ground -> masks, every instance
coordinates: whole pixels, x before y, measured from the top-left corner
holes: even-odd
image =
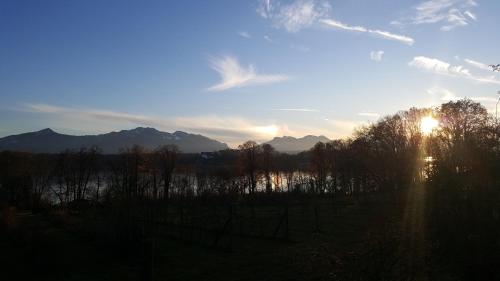
[[[426,253],[423,214],[423,201],[425,194],[423,190],[413,189],[408,192],[353,199],[339,211],[321,212],[321,226],[319,230],[299,235],[300,222],[290,213],[290,239],[261,239],[233,237],[231,248],[211,247],[190,241],[161,237],[153,240],[153,280],[368,280],[426,280],[427,265],[424,261]],[[17,211],[8,229],[3,232],[0,242],[4,253],[1,258],[2,271],[7,280],[144,280],[144,265],[139,254],[131,257],[108,241],[104,241],[81,228],[83,224],[76,215],[47,213],[39,214]]]

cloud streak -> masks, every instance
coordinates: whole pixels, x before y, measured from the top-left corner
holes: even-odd
[[[76,128],[90,128],[92,133],[105,131],[108,128],[115,128],[128,129],[134,126],[148,126],[167,131],[184,130],[189,132],[202,134],[225,142],[232,146],[236,146],[246,140],[265,141],[281,135],[290,134],[290,131],[286,125],[280,125],[273,122],[261,123],[252,121],[244,118],[232,116],[203,115],[201,116],[184,116],[162,117],[127,113],[108,110],[66,107],[40,103],[27,103],[17,110],[31,113],[42,114],[54,117],[59,121],[62,120],[62,126],[69,130],[73,130]]]
[[[383,39],[395,41],[406,44],[411,46],[415,43],[414,39],[410,37],[376,29],[371,29],[361,26],[355,26],[349,25],[333,19],[323,19],[319,21],[325,25],[331,28],[339,29],[352,32],[362,33],[366,33]]]
[[[360,112],[356,115],[360,116],[372,118],[379,118],[380,116],[380,114],[379,113],[369,112]]]
[[[209,91],[215,91],[219,92],[234,88],[238,88],[261,84],[267,84],[281,82],[288,80],[288,76],[280,74],[258,74],[256,69],[252,64],[245,68],[246,67],[241,66],[236,58],[229,56],[222,57],[212,57],[209,59],[211,68],[217,72],[221,78],[221,82],[206,89]]]
[[[491,71],[492,69],[489,65],[470,59],[464,59],[464,61],[470,65],[480,69],[485,70]]]
[[[41,113],[65,116],[68,117],[84,119],[90,119],[111,121],[126,122],[133,123],[139,125],[151,125],[155,126],[163,124],[160,120],[150,117],[144,115],[132,114],[107,110],[83,109],[79,109],[63,107],[40,103],[29,103],[24,105],[22,110],[35,113]]]
[[[240,36],[247,39],[251,39],[252,38],[251,34],[245,31],[239,31],[238,34]]]
[[[407,64],[411,67],[431,72],[431,73],[453,77],[462,78],[478,82],[483,83],[495,84],[500,85],[500,80],[498,80],[493,76],[480,76],[474,75],[467,69],[460,65],[454,66],[446,62],[442,61],[438,59],[421,56],[412,58],[414,59]]]
[[[53,117],[47,124],[49,127],[56,126],[64,131],[73,131],[77,130],[83,133],[96,133],[109,132],[110,130],[129,129],[135,126],[143,126],[154,127],[163,131],[173,131],[180,130],[204,135],[224,142],[232,147],[236,147],[246,140],[254,140],[258,142],[267,141],[277,136],[289,136],[300,137],[311,134],[324,135],[332,139],[336,138],[349,137],[356,128],[367,123],[362,121],[342,119],[325,119],[323,124],[317,127],[305,126],[295,123],[293,129],[284,123],[279,124],[273,121],[257,121],[235,116],[202,115],[198,116],[179,116],[163,117],[97,109],[66,107],[42,103],[26,103],[16,110]],[[306,112],[314,112],[314,109],[293,108],[288,110]]]
[[[301,108],[276,108],[278,109],[273,109],[271,110],[278,111],[283,111],[300,112],[318,112],[318,110],[317,109]]]
[[[336,138],[343,138],[352,136],[353,133],[358,129],[367,124],[367,122],[363,121],[357,121],[341,119],[325,119],[325,120],[328,125],[335,133]]]
[[[329,27],[354,32],[358,32],[370,34],[374,36],[388,40],[396,41],[413,46],[415,40],[407,36],[392,33],[388,31],[367,28],[362,26],[352,26],[330,18],[330,13],[332,8],[329,2],[325,0],[294,0],[286,2],[277,0],[260,0],[257,12],[260,16],[270,21],[274,27],[284,29],[289,32],[294,33],[318,23],[318,22]]]

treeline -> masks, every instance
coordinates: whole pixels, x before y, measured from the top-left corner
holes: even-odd
[[[440,107],[420,109],[414,108],[385,117],[372,124],[358,129],[351,138],[316,144],[311,150],[296,154],[277,153],[269,144],[260,145],[252,141],[244,142],[238,149],[198,154],[182,154],[175,146],[167,145],[150,151],[138,146],[123,149],[118,155],[103,155],[97,147],[65,151],[58,154],[36,154],[4,151],[0,153],[0,204],[35,210],[59,206],[65,208],[78,208],[92,206],[110,206],[118,213],[111,221],[126,218],[125,226],[132,229],[138,217],[146,218],[152,216],[151,212],[166,212],[166,215],[156,214],[156,218],[178,220],[182,222],[191,201],[206,198],[223,198],[223,203],[231,213],[231,204],[249,202],[254,217],[254,200],[281,196],[311,194],[316,198],[323,196],[330,198],[383,193],[397,195],[409,190],[419,190],[418,197],[406,196],[406,208],[413,208],[406,219],[424,222],[416,232],[426,240],[434,267],[453,273],[450,279],[482,280],[498,278],[497,268],[500,264],[500,127],[497,120],[480,104],[467,99],[444,103]],[[439,125],[430,131],[422,129],[422,119],[434,117]],[[173,214],[173,208],[163,208],[171,204],[181,212]],[[133,233],[121,230],[117,233]]]
[[[473,191],[476,185],[491,188],[498,185],[500,167],[498,127],[494,120],[481,105],[470,100],[461,100],[444,104],[440,108],[428,109],[412,109],[382,118],[375,123],[359,129],[351,138],[316,144],[311,150],[294,155],[278,153],[269,144],[259,145],[251,140],[241,145],[238,149],[198,154],[182,154],[175,146],[167,145],[150,151],[138,146],[123,149],[118,155],[102,155],[98,147],[84,148],[50,155],[3,151],[0,155],[0,200],[10,204],[30,208],[39,206],[45,202],[65,205],[84,200],[99,202],[116,198],[166,199],[182,195],[225,194],[249,194],[257,192],[298,192],[358,194],[376,191],[388,191],[401,189],[426,179],[431,185],[450,186],[463,192]],[[439,126],[430,135],[423,135],[421,128],[421,119],[427,116],[434,116],[439,122]]]

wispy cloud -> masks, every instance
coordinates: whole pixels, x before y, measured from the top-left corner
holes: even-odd
[[[467,69],[460,65],[456,66],[453,66],[446,62],[442,61],[438,59],[421,56],[412,58],[414,59],[409,62],[409,66],[428,71],[436,74],[454,77],[469,79],[477,82],[495,84],[500,84],[500,80],[496,79],[495,76],[482,76],[474,75]]]
[[[427,90],[427,92],[430,96],[431,100],[430,105],[433,106],[437,106],[444,102],[455,101],[465,98],[468,98],[474,101],[481,103],[490,112],[494,112],[495,110],[496,103],[499,99],[492,96],[460,96],[453,92],[447,89],[442,87],[435,86]]]
[[[470,65],[480,69],[485,70],[491,71],[492,69],[489,65],[470,59],[464,59],[464,61]]]
[[[427,92],[430,96],[432,100],[431,103],[433,106],[441,104],[443,102],[451,101],[455,101],[460,99],[455,93],[447,89],[442,87],[435,86],[427,90]]]
[[[283,1],[275,0],[260,0],[257,12],[260,16],[271,21],[273,26],[277,28],[283,28],[289,32],[297,32],[304,28],[308,27],[315,23],[318,19],[326,17],[329,13],[331,9],[331,6],[327,0],[295,0],[284,3]]]
[[[378,51],[371,51],[370,54],[370,59],[378,62],[382,61],[384,53],[384,51],[380,50]]]
[[[301,112],[318,112],[318,110],[317,109],[303,108],[276,108],[271,110],[278,111],[284,111]]]
[[[243,87],[260,84],[266,84],[280,82],[288,80],[288,76],[280,74],[275,74],[271,75],[267,74],[258,74],[256,69],[252,64],[245,68],[246,67],[241,66],[236,58],[229,56],[222,57],[211,57],[209,61],[212,69],[216,71],[221,77],[221,82],[206,89],[209,91],[224,91],[233,88]]]
[[[407,36],[392,33],[387,31],[376,29],[371,29],[361,26],[352,26],[330,18],[330,12],[332,8],[329,2],[325,0],[292,0],[287,2],[278,0],[260,0],[257,12],[260,16],[271,21],[273,26],[277,28],[283,28],[289,32],[297,32],[305,28],[309,27],[318,22],[331,27],[349,31],[367,33],[383,39],[392,40],[404,43],[410,45],[414,45],[414,39]]]
[[[17,110],[28,112],[53,116],[58,123],[57,127],[67,128],[68,130],[83,129],[89,133],[102,132],[109,128],[113,128],[128,129],[134,126],[148,126],[167,131],[184,130],[191,133],[199,133],[215,139],[223,141],[231,145],[235,146],[246,140],[266,141],[276,136],[289,135],[290,131],[286,125],[272,122],[256,122],[241,117],[229,116],[206,115],[200,116],[184,116],[162,117],[127,113],[108,110],[69,107],[65,107],[41,103],[27,103]]]
[[[465,76],[470,76],[470,72],[462,66],[452,66],[448,63],[438,59],[421,56],[417,56],[409,64],[410,66],[422,69],[429,70],[435,73],[442,74],[450,75]]]
[[[89,118],[98,120],[117,121],[121,121],[133,123],[139,125],[161,125],[161,122],[157,119],[143,115],[126,113],[106,110],[86,109],[79,109],[64,107],[41,103],[29,103],[24,105],[23,110],[37,113],[54,114],[68,116],[74,116],[83,119],[87,119]]]
[[[53,117],[46,125],[50,127],[55,126],[66,132],[79,131],[86,134],[102,133],[112,130],[129,129],[135,126],[143,126],[154,127],[160,130],[170,132],[178,130],[200,134],[222,141],[234,148],[246,140],[254,140],[258,142],[267,141],[277,136],[289,136],[300,137],[311,134],[318,135],[324,135],[330,138],[350,137],[354,129],[368,123],[364,121],[343,119],[326,119],[317,126],[294,124],[292,129],[285,123],[279,123],[272,121],[258,121],[246,118],[235,116],[203,115],[195,116],[175,116],[165,117],[121,112],[110,110],[70,107],[66,107],[41,103],[28,103],[21,106],[18,110],[35,114],[41,114]],[[298,108],[284,109],[285,110],[308,112],[314,112],[316,109]]]
[[[368,32],[368,29],[364,27],[360,26],[354,26],[346,24],[343,23],[332,19],[323,19],[319,21],[331,27],[337,28],[349,31],[362,32]]]
[[[199,133],[225,142],[233,146],[233,147],[247,140],[264,141],[271,139],[276,136],[280,136],[288,133],[289,131],[287,126],[282,124],[277,124],[273,122],[263,123],[256,122],[242,117],[228,116],[208,115],[204,116],[176,117],[171,119],[172,125],[187,131]]]
[[[422,24],[437,24],[441,25],[440,29],[443,31],[449,31],[457,27],[466,26],[472,21],[477,20],[477,16],[470,10],[477,6],[477,2],[473,0],[429,0],[422,2],[413,8],[412,15],[408,16],[396,21],[393,21],[393,24],[413,24],[417,25]]]
[[[252,37],[250,33],[245,31],[239,31],[238,34],[240,36],[247,39],[251,39]]]
[[[412,38],[404,35],[400,35],[392,33],[387,31],[377,30],[368,30],[369,33],[381,38],[389,40],[398,41],[405,44],[409,45],[413,45],[416,41]]]
[[[410,37],[376,29],[371,29],[361,26],[354,26],[350,25],[331,19],[321,19],[320,22],[329,27],[349,31],[354,32],[365,33],[370,34],[383,39],[395,41],[403,43],[409,45],[413,45],[416,41]]]
[[[267,42],[272,43],[275,41],[273,39],[272,40],[270,36],[266,35],[263,36],[263,37]]]
[[[356,115],[360,116],[372,118],[379,118],[380,116],[380,114],[379,113],[369,112],[360,112]]]
[[[364,121],[358,121],[342,119],[325,119],[326,122],[330,129],[334,132],[335,137],[339,138],[350,137],[355,131],[357,129],[368,123]]]
[[[363,121],[340,118],[323,118],[325,119],[318,120],[315,125],[306,125],[294,124],[293,128],[291,127],[285,127],[289,130],[285,135],[297,137],[302,137],[306,135],[322,135],[327,137],[330,139],[335,139],[351,137],[355,130],[370,123],[367,121]]]
[[[477,16],[473,13],[467,10],[467,11],[464,12],[464,14],[473,20],[477,20]]]

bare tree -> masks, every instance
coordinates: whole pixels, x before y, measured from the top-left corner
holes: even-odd
[[[155,155],[156,162],[159,168],[162,182],[163,182],[163,198],[168,199],[170,195],[170,186],[172,182],[172,175],[175,168],[176,164],[177,155],[179,152],[178,148],[174,145],[164,145],[157,148],[154,153]]]
[[[311,158],[311,171],[315,179],[316,190],[314,191],[321,193],[325,190],[326,182],[328,171],[327,155],[325,143],[321,142],[317,142],[311,150],[312,153]]]
[[[39,208],[44,195],[49,189],[51,185],[54,174],[53,158],[49,155],[43,154],[36,154],[31,157],[32,160],[30,168],[30,176],[32,183],[32,208],[35,210]]]
[[[248,141],[238,147],[240,151],[240,163],[242,168],[250,183],[249,193],[254,193],[256,190],[257,181],[258,163],[258,157],[261,152],[261,148],[256,142],[252,141]]]
[[[271,191],[272,193],[272,187],[271,172],[273,168],[273,155],[275,152],[274,148],[269,144],[263,144],[262,147],[261,160],[262,158],[262,170],[264,174],[266,188],[266,192],[270,193]]]

